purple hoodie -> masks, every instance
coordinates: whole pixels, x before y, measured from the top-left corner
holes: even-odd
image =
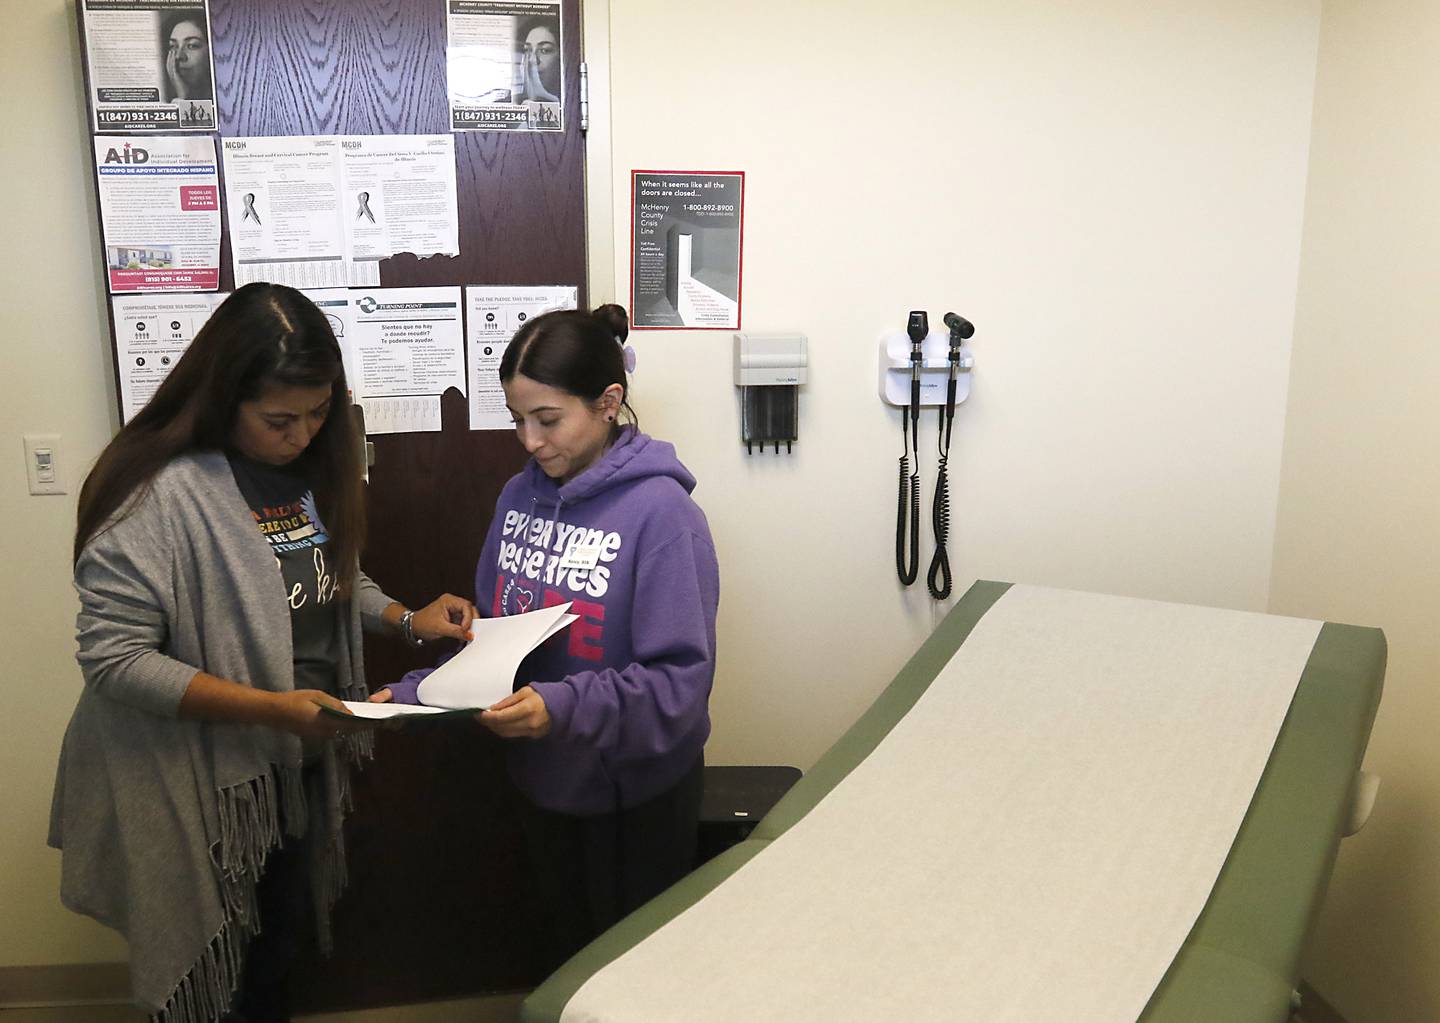
[[[509,766],[516,783],[539,807],[576,815],[591,815],[634,806],[673,786],[696,761],[710,732],[708,702],[715,666],[718,566],[705,515],[690,497],[696,480],[677,459],[673,446],[628,428],[595,464],[561,487],[532,460],[503,489],[480,555],[476,578],[476,603],[483,617],[506,615],[569,601],[581,619],[531,653],[521,664],[515,688],[530,684],[543,697],[553,723],[545,739],[508,741]],[[590,570],[560,570],[561,555],[581,530],[603,546],[598,566]],[[416,702],[415,687],[432,669],[420,669],[390,687],[397,702]]]

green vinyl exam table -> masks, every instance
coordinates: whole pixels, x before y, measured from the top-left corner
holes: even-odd
[[[1378,629],[1312,622],[1319,632],[1296,664],[1299,678],[1267,759],[1258,760],[1259,780],[1248,803],[1241,803],[1233,844],[1220,847],[1218,877],[1188,931],[1178,930],[1179,951],[1155,980],[1138,1019],[1144,1023],[1283,1023],[1290,1015],[1302,944],[1323,896],[1341,838],[1352,819],[1360,766],[1380,696],[1386,657],[1385,638]],[[653,1010],[587,1005],[576,995],[661,929],[697,911],[700,903],[741,879],[736,876],[822,803],[897,728],[980,623],[1012,586],[983,580],[974,584],[875,702],[756,827],[747,840],[729,849],[608,931],[566,963],[525,1001],[521,1014],[526,1023],[661,1023]],[[962,1013],[894,1011],[843,1005],[819,1013],[816,1018],[851,1019],[972,1018]],[[944,971],[947,948],[917,942],[906,954],[922,967],[905,984],[923,988],[926,969]],[[906,941],[916,924],[913,907],[883,925],[889,943]],[[1054,990],[1050,1019],[1066,1019],[1067,990]],[[736,1020],[793,1018],[793,1012],[769,1014],[752,1006]],[[720,978],[737,990],[753,983],[753,975]],[[829,896],[842,908],[854,897],[848,890],[836,890]],[[744,915],[763,914],[785,909],[746,905]],[[988,1018],[1020,1021],[1035,1016],[999,1013]],[[1036,984],[1044,985],[1047,969],[1036,963]],[[692,959],[688,945],[674,960]],[[786,984],[789,972],[766,982]]]

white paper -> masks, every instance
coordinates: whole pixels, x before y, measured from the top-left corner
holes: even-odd
[[[571,605],[567,602],[520,615],[474,619],[471,630],[472,640],[456,655],[425,678],[418,687],[417,695],[424,706],[452,709],[487,708],[511,695],[518,666],[529,652],[580,617],[566,612]]]
[[[422,257],[436,254],[455,255],[459,253],[456,179],[453,135],[344,136],[341,164],[344,198],[341,210],[347,233],[350,259],[356,263],[352,286],[379,285],[378,260],[406,251]],[[357,278],[372,271],[373,281]]]
[[[487,709],[510,695],[520,663],[528,653],[578,620],[579,616],[568,612],[569,602],[525,614],[495,618],[476,618],[472,621],[470,642],[452,658],[429,675],[417,688],[417,697],[423,701],[420,705],[342,701],[355,717],[371,720],[380,720],[415,715],[431,715]]]
[[[118,295],[112,297],[112,302],[119,381],[121,422],[126,422],[149,401],[213,311],[229,295],[225,293]]]
[[[379,260],[361,259],[363,260],[347,260],[347,273],[350,287],[379,287],[381,282]]]
[[[354,717],[370,720],[381,720],[412,715],[431,715],[449,713],[445,708],[430,707],[406,704],[341,701]]]
[[[345,239],[339,216],[340,176],[340,138],[335,136],[296,136],[222,139],[226,188],[226,203],[236,287],[255,281],[268,281],[303,288],[345,287],[349,282],[345,256]]]
[[[82,11],[90,98],[97,131],[185,130],[210,131],[216,127],[208,0],[189,0],[183,3],[166,0],[84,0]]]
[[[448,135],[406,135],[398,136],[302,136],[223,139],[227,207],[236,285],[261,279],[305,289],[335,287],[377,287],[380,282],[379,261],[402,251],[422,256],[459,253],[453,137]]]
[[[439,398],[450,386],[466,392],[460,291],[458,287],[419,288],[358,290],[350,293],[354,352],[358,368],[358,379],[354,387],[365,410],[367,434],[440,430]]]
[[[404,393],[429,387],[451,386],[464,375],[456,376],[458,326],[451,322],[458,316],[457,289],[356,289],[309,289],[305,293],[327,317],[339,343],[351,400],[364,408],[366,434],[433,432],[441,430],[441,411],[439,393]],[[437,382],[433,373],[436,364],[448,367]]]
[[[509,341],[524,323],[542,313],[558,309],[573,309],[577,307],[578,289],[574,286],[552,285],[548,286],[470,286],[465,289],[467,355],[470,381],[469,426],[472,430],[510,430],[514,427],[498,377],[499,365]]]
[[[325,315],[341,349],[342,362],[352,403],[362,403],[363,395],[359,388],[360,374],[358,353],[355,347],[353,313],[350,292],[342,288],[305,290],[305,294]]]
[[[414,397],[371,397],[361,402],[365,416],[365,431],[367,435],[428,432],[439,432],[442,428],[442,411],[439,396],[418,396]]]
[[[452,130],[525,131],[563,131],[564,72],[561,3],[536,0],[449,0],[447,7],[447,71]]]
[[[95,136],[94,146],[109,290],[113,292],[150,291],[202,291],[218,289],[220,233],[219,194],[214,142],[208,137],[162,136]]]
[[[564,1023],[683,1019],[695,1023],[761,1018],[807,1023],[845,1019],[1023,1021],[1061,1019],[1075,1023],[1135,1023],[1204,908],[1261,776],[1320,628],[1319,622],[1015,586],[990,609],[902,720],[817,805],[723,883],[587,980],[563,1009]]]

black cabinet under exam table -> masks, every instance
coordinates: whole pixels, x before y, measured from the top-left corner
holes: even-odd
[[[705,770],[697,852],[697,866],[747,838],[756,825],[802,776],[800,769],[790,766],[707,766]]]

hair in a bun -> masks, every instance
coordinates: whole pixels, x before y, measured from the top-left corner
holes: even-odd
[[[628,403],[628,388],[623,342],[629,333],[629,318],[624,308],[616,304],[605,304],[590,312],[579,310],[558,310],[543,314],[525,323],[516,333],[501,359],[499,374],[502,384],[511,380],[517,373],[575,396],[587,402],[594,402],[613,384],[621,385],[623,392],[621,407],[633,424],[637,420]]]
[[[619,342],[623,342],[627,339],[629,331],[629,318],[624,308],[617,304],[609,303],[597,308],[590,314],[605,325]]]

